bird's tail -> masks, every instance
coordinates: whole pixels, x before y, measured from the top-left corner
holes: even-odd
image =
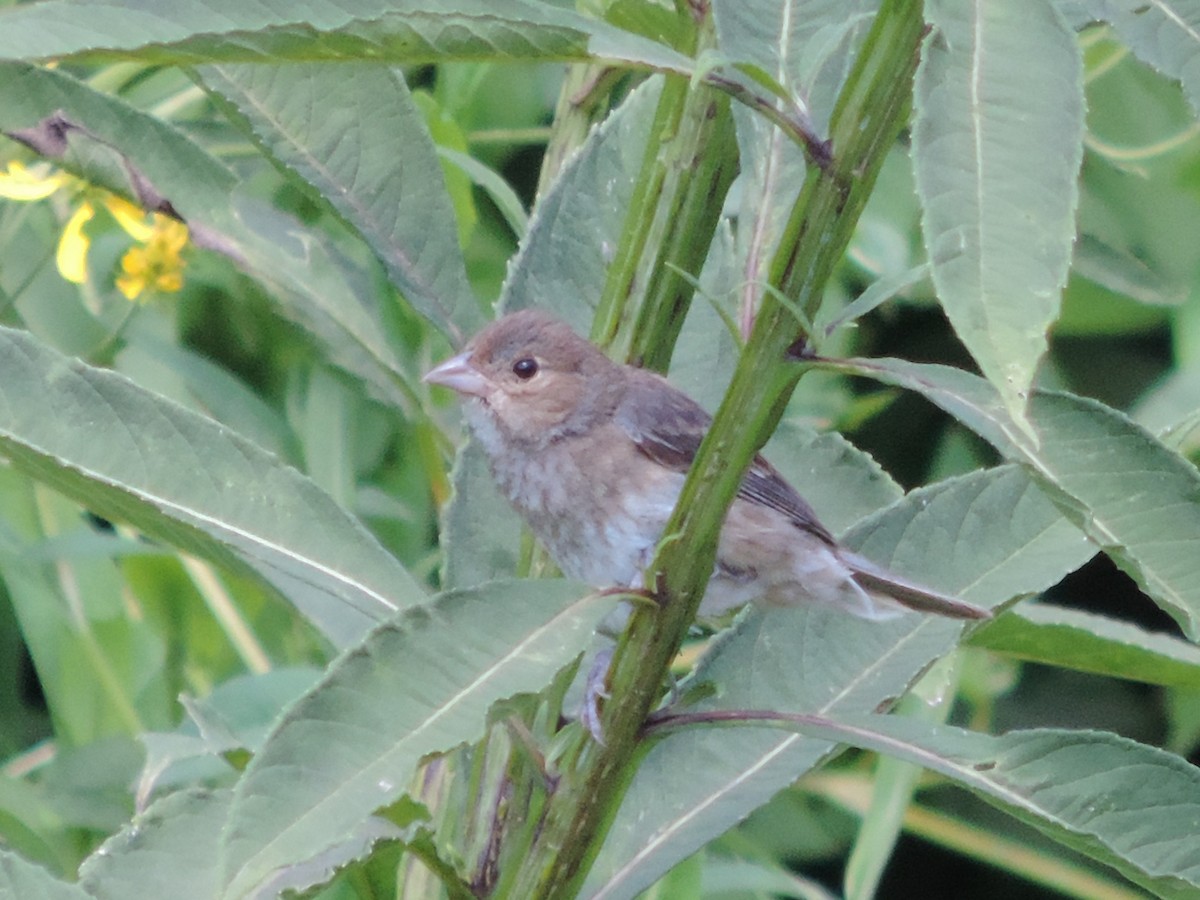
[[[912,610],[961,619],[983,620],[993,618],[989,610],[922,586],[896,575],[862,556],[842,549],[839,554],[842,560],[852,571],[853,580],[869,594]]]

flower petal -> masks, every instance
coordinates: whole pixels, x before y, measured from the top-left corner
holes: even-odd
[[[9,161],[5,172],[0,173],[0,197],[25,202],[44,199],[52,194],[65,184],[65,176],[59,174],[47,175],[30,169],[16,161]]]
[[[105,206],[124,230],[137,241],[144,243],[150,239],[154,232],[154,226],[147,221],[147,214],[138,206],[120,197],[113,195],[109,195],[104,200]]]
[[[57,269],[65,280],[81,285],[87,279],[86,259],[90,244],[90,239],[84,231],[84,225],[94,217],[94,208],[90,202],[84,202],[74,212],[64,228],[57,247],[56,258]]]

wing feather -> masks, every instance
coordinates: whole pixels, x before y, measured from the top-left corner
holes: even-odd
[[[657,463],[675,471],[687,472],[694,460],[701,442],[711,423],[711,417],[693,400],[653,373],[637,370],[630,373],[629,386],[615,413],[616,422],[631,438],[640,452]],[[835,544],[834,538],[819,520],[811,507],[761,455],[756,455],[738,491],[738,498],[770,508],[785,515],[795,526],[814,535],[831,546]]]

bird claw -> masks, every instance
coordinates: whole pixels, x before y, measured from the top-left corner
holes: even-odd
[[[610,698],[606,682],[609,668],[613,658],[613,648],[601,649],[596,655],[585,679],[584,692],[581,714],[581,721],[588,732],[598,744],[605,746],[600,708],[601,702]]]

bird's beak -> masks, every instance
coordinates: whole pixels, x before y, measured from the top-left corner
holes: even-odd
[[[489,394],[491,384],[469,361],[470,352],[463,352],[446,360],[425,374],[422,380],[428,383],[448,387],[462,394],[481,397]]]

